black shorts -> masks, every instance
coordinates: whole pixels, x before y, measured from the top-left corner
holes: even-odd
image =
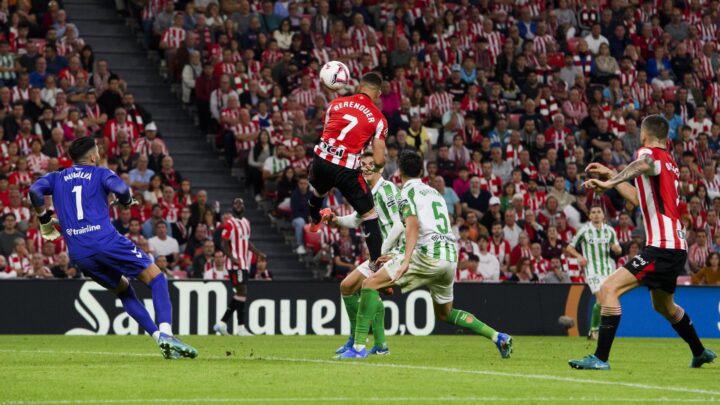
[[[228,271],[230,278],[231,283],[233,287],[237,287],[239,285],[246,284],[249,278],[249,271],[244,269],[242,270],[233,269]]]
[[[683,273],[685,264],[687,259],[687,251],[678,249],[665,249],[647,246],[636,256],[623,266],[633,274],[640,283],[651,290],[656,289],[660,289],[671,294],[675,292],[677,281],[677,277]]]
[[[315,155],[310,171],[310,183],[318,194],[323,195],[327,193],[334,187],[338,189],[358,214],[362,215],[372,210],[374,206],[372,194],[359,169],[351,169],[334,164]]]

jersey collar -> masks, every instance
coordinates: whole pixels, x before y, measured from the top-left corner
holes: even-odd
[[[381,176],[372,189],[371,192],[374,195],[382,186],[382,184],[385,180]]]
[[[422,184],[422,179],[420,178],[414,178],[406,181],[403,187],[403,189],[408,187],[414,184]]]

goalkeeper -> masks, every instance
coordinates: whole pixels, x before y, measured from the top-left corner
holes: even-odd
[[[100,156],[94,138],[85,137],[74,140],[69,149],[69,154],[73,162],[73,166],[60,172],[52,172],[38,179],[30,188],[30,199],[39,218],[42,237],[51,241],[61,237],[55,225],[59,224],[66,241],[71,259],[91,278],[114,293],[120,300],[126,312],[154,338],[165,358],[196,357],[198,352],[172,335],[172,308],[165,276],[146,254],[129,240],[118,233],[110,221],[108,205],[108,194],[115,194],[120,205],[127,207],[137,203],[132,199],[128,186],[111,170],[97,166]],[[129,281],[133,277],[151,288],[156,322],[136,295],[133,287]],[[45,209],[45,196],[52,196],[59,221],[54,218],[52,212]]]

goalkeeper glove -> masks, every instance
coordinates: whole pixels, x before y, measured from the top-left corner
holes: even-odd
[[[136,205],[139,205],[139,203],[135,198],[131,198],[131,201],[127,204],[123,204],[120,200],[116,198],[113,202],[113,205],[115,205],[119,206],[123,208],[129,208]]]
[[[61,237],[60,232],[56,229],[56,225],[59,223],[56,218],[52,217],[53,211],[47,211],[39,217],[40,225],[40,229],[42,238],[49,241],[53,241]]]

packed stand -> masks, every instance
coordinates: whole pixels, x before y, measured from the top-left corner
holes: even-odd
[[[125,210],[111,205],[110,214],[118,231],[132,240],[153,258],[160,268],[172,278],[197,277],[215,279],[227,278],[227,272],[214,264],[219,261],[225,266],[227,261],[219,248],[222,219],[219,206],[209,204],[205,191],[194,192],[189,182],[176,170],[171,156],[149,112],[137,103],[124,81],[110,70],[107,61],[95,58],[92,48],[81,39],[77,27],[71,23],[58,2],[32,2],[20,0],[9,9],[6,2],[1,3],[0,67],[0,152],[0,278],[82,278],[82,273],[70,259],[64,239],[47,242],[40,235],[37,219],[28,199],[28,188],[39,176],[69,167],[72,163],[67,152],[70,143],[78,137],[96,136],[101,156],[101,165],[112,169],[128,183],[140,205]],[[263,263],[253,275],[265,279],[271,276]]]
[[[584,281],[581,263],[566,256],[564,248],[587,220],[590,206],[601,205],[624,250],[614,259],[622,265],[644,241],[644,224],[639,208],[628,206],[615,190],[599,196],[581,187],[586,165],[594,161],[621,170],[640,146],[639,126],[644,116],[661,113],[670,123],[669,147],[680,168],[681,209],[690,247],[687,272],[694,282],[713,284],[720,278],[716,253],[720,244],[720,180],[718,169],[720,138],[720,5],[717,0],[661,1],[494,1],[290,1],[204,0],[171,2],[155,0],[137,10],[148,47],[161,51],[164,68],[190,110],[195,110],[202,133],[209,133],[231,167],[242,170],[259,203],[271,206],[272,214],[293,224],[287,236],[300,255],[313,255],[328,267],[328,276],[341,277],[362,259],[358,233],[326,228],[318,235],[307,233],[307,166],[322,129],[325,107],[337,95],[321,87],[316,73],[329,59],[347,63],[354,78],[375,70],[385,78],[379,106],[390,122],[384,178],[397,181],[397,153],[407,149],[420,151],[428,162],[425,180],[445,196],[461,248],[457,277],[463,281]],[[349,207],[332,195],[327,204],[342,215]]]

